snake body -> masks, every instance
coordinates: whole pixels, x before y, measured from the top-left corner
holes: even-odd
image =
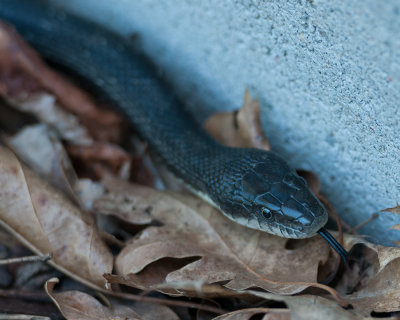
[[[324,207],[307,186],[305,182],[281,157],[274,153],[256,149],[226,147],[218,143],[206,133],[174,96],[171,89],[158,77],[159,71],[137,49],[120,37],[100,26],[34,0],[0,0],[0,18],[14,25],[23,37],[46,58],[73,70],[103,90],[107,95],[126,115],[139,133],[173,173],[186,182],[193,189],[206,196],[230,219],[245,226],[288,238],[304,238],[314,236],[327,221],[327,213]]]

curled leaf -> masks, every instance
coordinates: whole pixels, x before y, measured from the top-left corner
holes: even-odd
[[[369,316],[372,311],[377,312],[394,312],[400,310],[400,248],[379,246],[368,243],[368,247],[376,251],[377,265],[374,269],[370,267],[370,273],[373,272],[361,285],[356,291],[345,298],[351,303],[356,312],[364,316]],[[371,261],[371,266],[374,266],[374,261]]]
[[[397,214],[400,214],[400,205],[397,205],[397,206],[391,208],[387,208],[380,211],[382,212],[389,212]]]
[[[3,23],[0,23],[0,94],[8,100],[11,104],[20,106],[27,102],[31,105],[25,108],[36,107],[38,103],[32,103],[32,99],[40,98],[44,104],[50,106],[56,104],[63,107],[66,111],[77,116],[82,124],[87,128],[91,136],[96,139],[103,140],[119,141],[123,132],[121,129],[123,121],[121,117],[112,112],[97,108],[92,98],[85,92],[77,88],[69,82],[46,66],[46,65],[36,52],[26,44],[13,28]],[[39,114],[45,118],[48,116],[44,110]],[[57,126],[57,121],[52,122]]]
[[[112,320],[121,319],[142,320],[146,319],[141,317],[136,312],[129,308],[124,306],[120,306],[113,308],[108,307],[103,305],[97,300],[91,296],[85,293],[77,291],[68,291],[60,293],[53,293],[54,286],[58,283],[58,278],[52,278],[46,282],[45,287],[46,292],[66,319],[71,320]]]
[[[243,104],[241,109],[237,111],[216,113],[209,118],[205,123],[204,127],[218,142],[233,147],[252,147],[266,150],[270,150],[270,146],[263,130],[260,118],[260,107],[258,101],[252,99],[248,90],[246,90]]]
[[[248,320],[252,319],[256,316],[263,316],[263,320],[291,320],[290,313],[290,309],[266,308],[249,308],[247,309],[243,309],[232,312],[219,316],[212,320]]]
[[[51,253],[53,258],[52,263],[57,268],[82,282],[93,285],[103,286],[105,281],[102,275],[111,271],[113,260],[111,253],[101,239],[97,231],[95,223],[91,216],[82,212],[60,193],[51,187],[21,163],[12,152],[5,148],[0,146],[0,210],[0,222],[30,249],[39,255]]]
[[[254,296],[266,299],[284,302],[290,310],[290,319],[295,320],[321,320],[319,319],[334,320],[340,319],[347,320],[356,320],[361,319],[361,317],[353,314],[352,312],[345,310],[334,302],[323,297],[312,295],[290,296],[279,296],[268,293],[250,290],[247,292]]]

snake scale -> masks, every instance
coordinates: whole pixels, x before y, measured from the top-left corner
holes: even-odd
[[[309,189],[305,181],[278,155],[272,152],[248,148],[230,148],[217,143],[185,109],[165,82],[160,79],[158,70],[139,50],[125,40],[102,27],[37,0],[0,0],[0,18],[15,26],[18,32],[47,59],[74,71],[102,90],[108,97],[129,119],[142,138],[147,141],[151,148],[174,174],[185,181],[191,188],[208,199],[230,219],[247,227],[260,230],[286,238],[305,238],[313,236],[319,232],[345,260],[347,253],[324,228],[328,218],[325,208]]]

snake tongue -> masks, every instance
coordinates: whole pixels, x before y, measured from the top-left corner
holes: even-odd
[[[348,253],[337,241],[325,228],[321,228],[318,232],[330,245],[340,256],[342,259],[345,265],[348,265],[347,256],[348,258]]]

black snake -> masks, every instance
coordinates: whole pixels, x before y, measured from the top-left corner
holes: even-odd
[[[183,107],[164,82],[159,79],[157,70],[138,50],[113,33],[97,25],[35,0],[0,0],[0,18],[14,25],[22,36],[46,58],[73,70],[103,90],[107,95],[126,115],[139,133],[173,173],[183,180],[194,190],[210,201],[229,218],[242,225],[287,238],[308,238],[319,232],[345,260],[347,253],[323,227],[327,223],[328,216],[324,207],[307,186],[305,181],[278,154],[257,149],[241,148],[232,148],[221,145],[211,138]]]

